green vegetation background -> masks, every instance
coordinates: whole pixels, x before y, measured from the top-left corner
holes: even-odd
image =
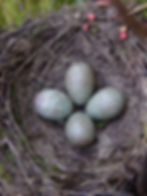
[[[87,0],[0,0],[0,28],[2,28],[6,26],[12,27],[13,26],[18,26],[22,24],[26,19],[31,18],[37,15],[38,14],[43,14],[47,12],[50,12],[55,11],[61,7],[65,4],[70,5],[77,5],[85,2]],[[147,1],[145,0],[136,0],[137,3],[141,3]],[[124,0],[124,2],[128,1],[130,0]]]

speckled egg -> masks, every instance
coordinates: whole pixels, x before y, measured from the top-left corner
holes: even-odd
[[[41,91],[36,95],[36,96],[34,100],[34,108],[35,110],[41,117],[52,120],[61,120],[68,116],[72,111],[73,107],[72,103],[70,99],[67,95],[60,91],[55,89],[45,89]]]
[[[100,90],[95,94],[93,96],[89,101],[86,107],[86,111],[90,117],[91,117],[95,119],[102,120],[108,120],[117,116],[121,113],[125,105],[125,97],[122,92],[121,93],[118,89],[111,87],[107,87]]]
[[[66,73],[65,78],[65,86],[67,90],[67,91],[74,103],[78,105],[82,105],[85,104],[91,95],[93,91],[94,87],[94,75],[92,69],[87,64],[80,62],[78,63],[73,63],[69,68]]]
[[[96,136],[94,125],[92,121],[88,116],[87,114],[81,112],[77,112],[73,114],[68,120],[65,127],[65,132],[66,136],[71,143],[72,144],[76,146],[85,146],[92,143],[94,140]]]

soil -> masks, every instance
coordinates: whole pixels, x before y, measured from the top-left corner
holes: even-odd
[[[21,27],[12,32],[4,31],[0,33],[0,137],[0,195],[5,196],[106,196],[143,196],[147,195],[145,188],[147,182],[144,172],[145,165],[147,130],[147,93],[146,89],[147,83],[147,52],[146,41],[138,39],[130,30],[128,39],[125,41],[120,40],[119,35],[119,28],[123,24],[119,17],[113,18],[115,11],[113,7],[105,8],[96,8],[94,3],[78,8],[65,8],[54,14],[28,21]],[[88,63],[94,71],[96,79],[96,90],[106,86],[112,86],[118,88],[126,95],[127,101],[127,105],[122,115],[110,122],[95,122],[97,137],[95,142],[91,145],[85,148],[81,148],[73,147],[66,139],[64,133],[64,125],[66,120],[59,123],[52,122],[42,119],[34,112],[33,105],[33,101],[34,97],[39,90],[48,87],[60,89],[66,92],[64,85],[64,75],[67,69],[72,63],[77,61],[82,61]],[[82,28],[86,20],[86,16],[89,11],[95,12],[97,16],[97,20],[91,24],[91,28],[87,31]],[[84,108],[75,108],[75,110],[84,110]]]

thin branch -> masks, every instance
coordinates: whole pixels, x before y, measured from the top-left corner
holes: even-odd
[[[134,8],[131,9],[130,14],[137,14],[145,10],[146,8],[147,10],[147,3],[142,3],[144,4],[139,5]]]

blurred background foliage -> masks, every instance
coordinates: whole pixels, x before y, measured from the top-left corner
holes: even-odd
[[[25,20],[33,17],[37,15],[38,14],[42,14],[48,12],[55,11],[61,7],[66,4],[69,5],[77,5],[82,3],[86,1],[87,0],[0,0],[0,29],[1,27],[10,26],[18,26],[22,24]]]
[[[55,11],[61,7],[66,4],[69,5],[78,5],[83,3],[87,0],[0,0],[0,28],[7,26],[11,27],[14,26],[18,26],[22,24],[25,20],[33,17],[37,15],[38,14],[43,14],[47,12],[50,12]],[[141,3],[147,1],[145,0],[134,0],[138,3]],[[124,0],[125,2],[130,0]]]

